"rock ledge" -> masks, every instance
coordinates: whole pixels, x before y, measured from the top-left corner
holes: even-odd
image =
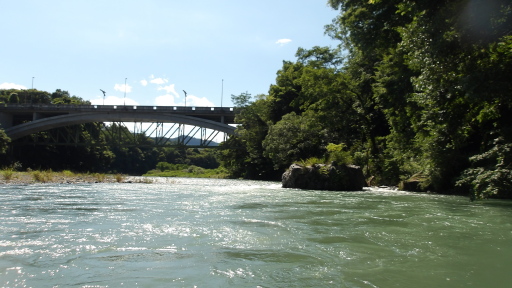
[[[312,166],[304,166],[297,164],[292,164],[282,176],[282,188],[294,188],[314,190],[348,191],[361,191],[366,185],[363,173],[360,167],[353,165],[338,165],[334,164],[316,164]]]

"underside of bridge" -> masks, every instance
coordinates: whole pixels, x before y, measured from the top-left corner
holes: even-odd
[[[101,122],[78,124],[60,127],[34,133],[17,139],[11,143],[16,146],[31,145],[85,146],[136,147],[155,147],[176,146],[199,147],[217,147],[218,143],[226,140],[229,134],[201,127],[175,123],[170,123],[154,122],[150,123],[144,122],[111,122],[107,123]]]
[[[212,147],[223,141],[230,135],[234,134],[235,127],[224,123],[204,118],[168,113],[157,113],[145,112],[134,113],[112,112],[107,113],[97,112],[89,112],[87,113],[76,113],[60,115],[25,122],[5,129],[6,134],[13,140],[13,145],[64,145],[111,146],[177,146]]]

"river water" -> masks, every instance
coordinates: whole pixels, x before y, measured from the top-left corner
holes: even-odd
[[[0,187],[0,287],[510,287],[512,280],[512,202],[498,201],[469,202],[467,198],[461,197],[419,194],[374,189],[357,192],[308,191],[281,188],[280,183],[251,181],[172,178],[165,183],[139,184],[58,184],[8,185]]]

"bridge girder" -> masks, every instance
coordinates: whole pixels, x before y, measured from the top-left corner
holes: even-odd
[[[18,125],[5,129],[5,133],[13,140],[39,132],[45,131],[50,129],[63,127],[73,125],[94,122],[132,122],[165,123],[174,123],[204,128],[225,133],[229,135],[233,135],[235,131],[235,127],[220,122],[183,115],[171,114],[137,113],[129,113],[111,112],[107,113],[101,112],[91,112],[89,113],[79,113],[62,115],[40,119]]]
[[[152,122],[154,123],[134,122],[131,128],[124,122],[113,122],[109,123],[99,122],[95,123],[88,123],[93,125],[83,125],[79,124],[62,127],[32,134],[28,137],[23,137],[12,143],[16,146],[23,145],[44,145],[67,146],[92,146],[101,147],[105,146],[114,147],[158,147],[179,146],[196,147],[201,148],[215,147],[214,143],[217,141],[225,141],[228,135],[224,133],[223,138],[219,139],[221,132],[200,127],[185,127],[185,124],[172,123],[172,124]]]

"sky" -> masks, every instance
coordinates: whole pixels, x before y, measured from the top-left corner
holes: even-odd
[[[96,104],[115,105],[186,106],[232,107],[231,96],[247,92],[254,96],[267,93],[271,84],[275,83],[276,72],[281,68],[283,60],[296,61],[295,54],[299,47],[308,49],[317,46],[337,46],[337,42],[324,35],[324,26],[330,23],[338,12],[328,7],[327,0],[261,0],[253,1],[231,0],[138,0],[0,0],[2,19],[0,26],[0,88],[36,89],[51,92],[61,89]],[[100,90],[106,91],[105,98]]]

